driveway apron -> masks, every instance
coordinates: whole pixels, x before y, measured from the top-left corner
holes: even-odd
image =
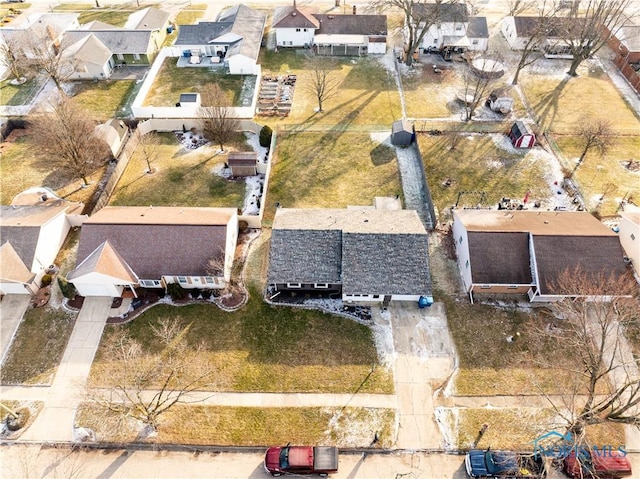
[[[6,294],[0,303],[0,362],[3,362],[6,354],[24,314],[30,303],[31,296],[27,294]]]

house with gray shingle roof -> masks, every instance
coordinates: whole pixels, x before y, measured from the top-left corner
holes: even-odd
[[[77,266],[67,277],[84,296],[120,296],[125,290],[140,286],[150,288],[162,288],[171,283],[177,283],[187,289],[222,289],[230,279],[238,232],[237,208],[159,207],[123,207],[107,206],[95,213],[83,224],[77,254]]]
[[[620,278],[628,274],[623,251],[618,235],[587,212],[566,212],[522,210],[470,210],[455,210],[452,231],[458,258],[458,265],[465,290],[473,300],[473,294],[527,294],[531,302],[545,302],[580,296],[579,292],[566,291],[561,283],[564,275],[579,273],[584,275],[587,282],[597,287],[603,297],[614,297],[618,292],[608,287],[608,277]]]
[[[273,222],[268,280],[270,291],[314,291],[340,294],[343,301],[363,303],[381,302],[386,303],[393,300],[418,301],[421,296],[430,296],[432,292],[428,256],[427,233],[416,212],[412,210],[381,210],[365,207],[342,209],[278,209]]]
[[[198,57],[197,65],[210,66],[216,64],[222,64],[227,66],[230,74],[253,75],[259,73],[258,58],[264,31],[266,19],[266,14],[241,4],[230,8],[221,13],[216,22],[200,22],[194,25],[179,25],[178,37],[174,45],[182,50],[184,56]]]

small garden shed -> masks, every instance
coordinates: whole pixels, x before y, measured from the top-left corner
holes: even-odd
[[[516,121],[511,128],[509,132],[509,137],[513,146],[517,148],[531,148],[535,145],[536,139],[535,135],[528,125],[521,121]]]
[[[405,119],[395,121],[392,125],[391,143],[395,146],[407,146],[411,144],[415,138],[415,132],[412,123]]]
[[[200,93],[182,93],[180,95],[179,102],[177,106],[187,107],[189,106],[200,107],[201,103]]]
[[[256,164],[257,164],[257,152],[230,152],[228,159],[228,164],[231,170],[232,176],[253,176],[257,174]]]

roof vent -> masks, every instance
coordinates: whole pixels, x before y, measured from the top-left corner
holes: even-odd
[[[544,224],[549,224],[549,221],[548,220],[544,220]]]
[[[294,13],[293,11],[291,15],[295,17],[297,14],[298,13],[294,11]]]
[[[332,15],[328,15],[328,19],[333,19],[336,18]]]

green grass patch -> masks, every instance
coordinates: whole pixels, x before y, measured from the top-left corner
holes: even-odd
[[[106,80],[95,82],[78,82],[74,84],[74,100],[84,109],[96,118],[102,121],[118,116],[118,113],[124,109],[126,104],[131,98],[131,93],[137,84],[132,80]]]
[[[595,149],[588,152],[583,162],[576,171],[574,178],[578,183],[589,210],[598,209],[602,215],[612,215],[617,214],[620,201],[623,197],[634,198],[635,203],[640,202],[640,170],[632,171],[627,168],[629,161],[633,160],[639,169],[640,136],[636,135],[615,137],[611,147],[603,157]],[[567,163],[566,167],[572,170],[583,149],[584,140],[574,136],[556,136],[556,141]],[[599,201],[605,192],[604,200]]]
[[[465,396],[537,394],[541,393],[556,394],[565,392],[568,384],[573,384],[577,378],[568,369],[578,370],[577,357],[569,354],[559,325],[546,310],[534,310],[529,313],[510,308],[498,308],[486,305],[456,302],[444,297],[447,309],[447,319],[459,359],[460,368],[455,378],[455,394]],[[553,323],[559,334],[555,337],[545,333],[548,324]],[[511,343],[505,340],[510,335],[517,339]]]
[[[78,20],[81,25],[94,21],[100,21],[116,27],[123,27],[126,23],[130,14],[137,10],[109,9],[92,9],[90,10],[86,10],[81,12]]]
[[[0,371],[1,384],[50,384],[62,357],[75,323],[75,317],[64,311],[51,309],[46,307],[28,309],[25,314]]]
[[[222,167],[228,157],[228,153],[217,155],[217,146],[207,145],[194,150],[187,150],[179,144],[173,133],[158,134],[157,157],[152,163],[153,174],[144,173],[148,167],[140,150],[136,150],[114,192],[110,204],[122,206],[152,205],[165,206],[176,206],[180,205],[201,206],[242,207],[244,199],[246,186],[243,180],[227,180],[212,171]],[[243,143],[239,137],[230,148],[242,147]]]
[[[283,445],[287,443],[360,447],[369,446],[374,435],[378,431],[380,447],[391,447],[393,440],[394,411],[381,409],[347,408],[254,408],[177,405],[162,416],[158,434],[153,440],[158,443],[181,444],[255,446]],[[79,409],[76,424],[96,430],[99,441],[134,440],[137,434],[134,424],[125,429],[118,427],[118,421],[113,415],[105,414],[98,405],[85,403]]]
[[[276,201],[286,208],[343,208],[349,205],[371,205],[375,196],[389,196],[402,195],[402,189],[394,152],[366,133],[347,133],[333,132],[319,133],[302,132],[279,134],[269,188],[267,213],[272,215]]]
[[[28,79],[23,85],[10,85],[11,78],[0,82],[0,92],[1,104],[11,106],[26,105],[30,103],[43,85],[42,80],[37,77],[33,77]]]
[[[206,9],[206,5],[192,5],[186,7],[176,15],[173,21],[174,24],[178,26],[172,33],[167,35],[163,44],[163,47],[170,46],[174,43],[177,38],[178,34],[179,25],[192,25],[197,23],[203,16]],[[195,8],[197,7],[205,7],[203,8]]]
[[[612,126],[614,131],[618,134],[638,134],[640,123],[638,117],[624,100],[620,93],[607,75],[588,75],[584,69],[578,71],[582,74],[578,77],[558,76],[532,75],[525,69],[522,74],[520,83],[529,103],[539,118],[541,127],[560,134],[575,134],[576,129],[587,119],[609,118],[614,120]]]
[[[454,428],[453,447],[465,449],[471,448],[478,437],[478,433],[484,423],[489,424],[489,428],[478,442],[477,447],[483,449],[487,448],[532,451],[534,439],[546,432],[553,430],[565,432],[560,418],[556,418],[551,410],[534,408],[483,408],[479,409],[467,408],[453,410],[449,409],[444,410],[445,423]],[[591,444],[604,445],[616,445],[625,444],[624,426],[615,424],[605,424],[607,425],[589,426],[586,430],[586,438]]]
[[[465,134],[454,151],[449,148],[449,140],[446,136],[431,136],[419,133],[418,140],[433,201],[442,220],[446,219],[445,210],[455,204],[460,192],[484,192],[483,205],[496,205],[502,197],[523,198],[529,189],[531,199],[547,198],[550,194],[548,185],[544,177],[546,165],[536,155],[513,153],[498,147],[490,135],[471,135]],[[459,206],[476,206],[481,198],[481,194],[466,194],[461,197]],[[451,183],[445,186],[448,179]]]
[[[343,130],[350,127],[364,129],[368,126],[375,126],[379,128],[388,128],[392,121],[401,117],[400,97],[393,76],[379,61],[373,58],[336,58],[336,67],[332,74],[337,78],[340,84],[336,94],[323,103],[323,113],[315,112],[318,105],[316,97],[308,88],[312,78],[311,71],[306,68],[305,61],[308,57],[309,50],[282,50],[278,52],[264,51],[262,68],[265,74],[297,74],[291,114],[285,118],[268,120],[283,126],[292,124],[299,125],[304,128],[312,128],[316,125],[331,126],[338,130]]]
[[[211,304],[197,304],[176,308],[169,305],[156,305],[127,325],[107,327],[92,369],[90,381],[93,386],[105,386],[109,384],[110,365],[105,359],[104,344],[117,328],[124,328],[143,345],[145,351],[151,354],[158,353],[160,346],[149,325],[168,317],[185,325],[192,323],[188,333],[190,347],[204,347],[200,357],[210,365],[215,384],[214,389],[222,391],[305,392],[347,393],[356,391],[371,371],[371,365],[378,360],[370,329],[355,322],[316,311],[282,307],[273,307],[263,302],[258,291],[253,291],[247,306],[234,313],[223,312]],[[374,393],[389,393],[393,391],[392,377],[386,369],[378,366],[359,391]]]
[[[0,177],[0,204],[10,204],[14,196],[28,188],[38,186],[45,186],[50,188],[60,196],[73,201],[89,202],[96,189],[98,183],[104,172],[104,167],[97,170],[89,176],[91,184],[88,188],[82,188],[82,180],[71,178],[69,174],[53,166],[50,161],[35,154],[38,148],[28,130],[17,129],[12,132],[8,139],[0,144],[0,162],[2,173]]]
[[[207,67],[197,68],[190,67],[178,68],[176,58],[167,57],[161,67],[147,96],[144,101],[144,105],[163,106],[174,106],[179,99],[181,93],[188,92],[201,92],[207,83],[217,83],[222,90],[226,92],[233,106],[242,106],[242,87],[249,82],[255,82],[255,76],[233,75],[227,75],[222,71],[212,71]]]

